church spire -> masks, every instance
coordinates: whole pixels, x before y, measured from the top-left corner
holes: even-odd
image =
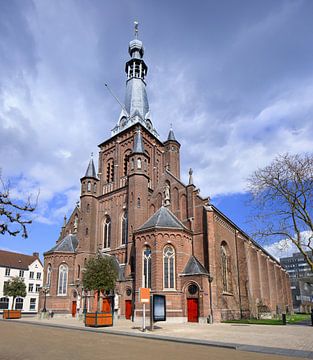
[[[128,51],[131,59],[127,61],[125,67],[125,71],[127,76],[126,85],[126,93],[125,97],[124,108],[122,109],[118,123],[112,131],[112,136],[137,123],[139,123],[147,129],[152,134],[157,137],[159,136],[157,132],[154,128],[151,119],[145,79],[148,71],[148,67],[143,59],[144,53],[144,49],[142,41],[138,37],[138,22],[135,20],[134,25],[135,38],[129,43]]]
[[[93,178],[97,179],[97,177],[94,164],[93,159],[93,153],[91,153],[91,158],[88,165],[86,172],[84,177]]]
[[[145,153],[144,148],[144,146],[141,133],[140,128],[139,128],[136,133],[134,139],[134,143],[132,153]]]

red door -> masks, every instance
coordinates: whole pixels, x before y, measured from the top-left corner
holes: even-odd
[[[188,318],[188,322],[198,322],[198,299],[196,298],[191,298],[187,299],[187,306]]]
[[[110,300],[107,298],[103,298],[102,307],[102,312],[106,312],[110,313],[111,311]]]
[[[72,301],[72,317],[75,317],[76,316],[77,306],[77,302],[76,301]]]
[[[132,307],[131,300],[125,300],[125,318],[127,319],[131,319]]]

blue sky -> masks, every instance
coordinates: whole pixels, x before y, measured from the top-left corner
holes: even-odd
[[[104,87],[107,82],[120,99],[124,98],[125,81],[124,64],[128,59],[127,46],[133,35],[133,20],[139,20],[139,36],[145,47],[145,60],[148,66],[147,88],[153,122],[161,137],[165,138],[172,122],[176,137],[181,142],[182,180],[187,181],[189,167],[194,168],[194,179],[203,196],[211,196],[214,203],[249,234],[250,226],[246,221],[250,210],[246,207],[246,178],[256,169],[267,164],[279,153],[311,152],[313,148],[312,137],[313,119],[313,42],[312,1],[234,1],[102,1],[92,0],[18,1],[0,1],[0,165],[3,177],[11,181],[13,197],[21,199],[40,190],[39,202],[33,224],[29,229],[29,239],[0,237],[0,248],[29,253],[36,251],[42,252],[53,246],[58,237],[64,214],[69,215],[79,197],[80,179],[86,169],[91,151],[97,154],[97,144],[107,139],[119,116],[120,108]]]

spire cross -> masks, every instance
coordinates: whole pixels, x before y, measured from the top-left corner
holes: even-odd
[[[139,25],[138,21],[134,21],[134,30],[135,38],[138,38],[138,25]]]
[[[170,124],[170,128],[172,131],[173,128],[173,124],[171,122]]]
[[[91,152],[91,158],[93,158],[93,152]]]

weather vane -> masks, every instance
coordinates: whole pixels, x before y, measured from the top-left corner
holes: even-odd
[[[135,38],[138,38],[138,25],[139,25],[138,21],[134,21],[134,26]]]

